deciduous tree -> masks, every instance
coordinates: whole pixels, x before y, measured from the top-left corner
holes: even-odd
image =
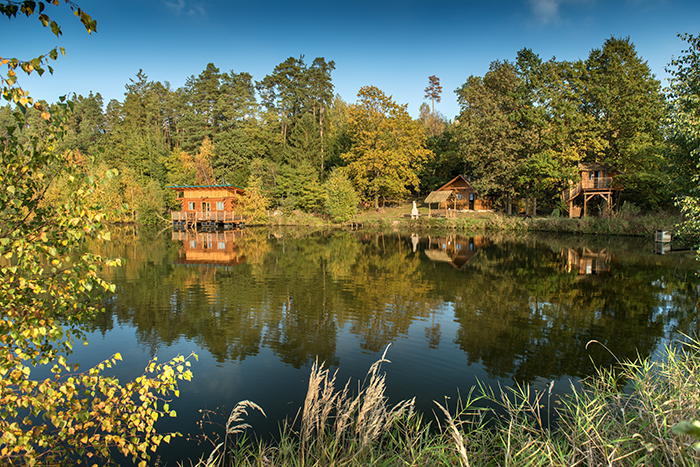
[[[670,85],[667,90],[669,112],[666,122],[667,138],[669,142],[667,159],[669,163],[669,174],[673,189],[678,194],[677,201],[686,215],[686,220],[682,226],[685,233],[695,241],[697,247],[700,236],[700,36],[685,34],[678,36],[689,45],[679,58],[672,60],[667,70],[671,75]]]
[[[373,200],[376,208],[380,198],[398,199],[407,196],[409,187],[417,189],[420,183],[417,174],[423,164],[432,157],[432,152],[425,148],[425,136],[418,122],[412,120],[407,111],[407,106],[397,104],[375,86],[362,87],[358,94],[358,103],[350,106],[348,119],[349,133],[352,143],[350,150],[341,156],[347,164],[348,174],[364,199]]]
[[[58,150],[72,103],[64,100],[50,110],[35,102],[17,85],[16,70],[39,73],[47,58],[41,57],[25,62],[0,60],[0,64],[7,67],[7,74],[0,79],[3,97],[14,104],[13,122],[0,137],[0,265],[0,398],[0,465],[73,465],[98,456],[102,463],[110,459],[113,448],[144,466],[152,451],[162,442],[169,442],[170,435],[155,434],[154,423],[164,415],[174,415],[165,399],[176,390],[178,379],[191,379],[189,364],[182,356],[162,364],[151,362],[139,378],[125,385],[101,373],[122,359],[118,353],[93,368],[81,371],[68,360],[75,341],[84,339],[84,322],[100,311],[101,298],[116,288],[100,277],[101,268],[119,263],[84,251],[84,240],[110,241],[101,207],[92,203],[97,181],[69,152]],[[12,18],[19,12],[28,16],[35,15],[58,36],[61,29],[44,12],[45,2],[24,1],[20,2],[0,2],[0,13]],[[33,134],[26,139],[19,137],[26,126],[25,116],[33,107],[48,124],[41,135]],[[95,30],[95,21],[71,2],[67,2],[75,11],[88,32]],[[36,365],[47,365],[54,373],[49,379],[37,380],[33,375]],[[51,202],[56,186],[64,186],[59,202]],[[113,170],[101,174],[106,178],[114,176]]]

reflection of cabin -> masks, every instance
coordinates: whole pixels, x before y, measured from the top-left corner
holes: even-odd
[[[223,227],[227,229],[244,226],[244,218],[235,212],[238,204],[237,196],[244,195],[244,190],[231,184],[225,185],[178,186],[167,187],[177,192],[177,198],[181,206],[181,211],[172,211],[171,216],[174,229],[183,229],[203,227],[210,228]]]
[[[425,202],[429,207],[429,214],[431,214],[432,204],[437,204],[438,210],[445,209],[445,213],[448,217],[450,211],[463,210],[475,211],[492,209],[493,203],[491,198],[481,198],[478,193],[465,178],[459,175],[436,190],[430,193]]]
[[[584,247],[580,252],[571,248],[564,248],[562,251],[562,257],[565,259],[567,272],[577,271],[581,275],[597,275],[610,271],[610,267],[611,255],[604,249],[597,252]]]
[[[173,241],[181,241],[183,245],[179,252],[179,258],[174,262],[178,264],[210,265],[221,266],[235,266],[244,262],[246,258],[239,250],[236,242],[245,232],[241,230],[234,231],[214,232],[173,231],[172,236]]]
[[[470,262],[477,254],[479,250],[487,245],[487,240],[484,236],[469,237],[469,238],[456,235],[449,235],[437,237],[428,237],[428,248],[424,250],[425,255],[432,261],[450,263],[455,269],[460,269]]]
[[[563,191],[561,195],[562,202],[568,204],[569,208],[569,217],[580,217],[582,212],[586,217],[588,204],[591,199],[598,195],[603,198],[604,207],[604,211],[612,210],[613,202],[612,197],[614,191],[621,190],[621,186],[614,184],[614,177],[616,173],[610,170],[606,164],[590,163],[590,164],[579,164],[579,182],[568,189]],[[574,203],[583,201],[583,207]]]

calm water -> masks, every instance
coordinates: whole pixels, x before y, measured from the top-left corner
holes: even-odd
[[[193,235],[166,231],[159,234],[126,230],[114,233],[112,242],[97,248],[103,254],[124,259],[124,266],[109,272],[109,279],[117,285],[117,293],[107,302],[107,313],[94,321],[88,347],[77,350],[74,358],[84,365],[93,365],[119,350],[125,359],[116,369],[120,379],[139,376],[150,357],[157,354],[161,361],[180,354],[198,353],[193,382],[181,384],[181,397],[171,405],[179,416],[158,426],[162,430],[176,430],[193,437],[201,433],[202,410],[214,411],[213,421],[221,422],[238,400],[250,399],[262,406],[269,417],[253,414],[247,419],[259,436],[276,435],[279,421],[295,414],[303,402],[310,365],[317,359],[338,370],[339,382],[362,377],[388,344],[387,384],[391,403],[415,396],[419,408],[430,413],[433,399],[453,405],[459,393],[464,394],[479,380],[488,384],[527,383],[540,390],[553,380],[556,394],[569,392],[570,383],[593,373],[592,361],[607,365],[614,358],[600,346],[584,347],[592,338],[605,344],[619,359],[653,355],[661,343],[679,333],[697,333],[700,285],[693,256],[684,253],[654,254],[654,243],[631,240],[572,237],[474,237],[338,232],[273,231],[250,229],[243,231]],[[162,461],[174,462],[208,453],[209,446],[181,439],[159,451]]]

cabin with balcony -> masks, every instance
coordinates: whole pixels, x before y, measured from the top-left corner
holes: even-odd
[[[619,191],[623,188],[614,180],[617,173],[609,168],[606,164],[597,163],[579,164],[579,180],[577,184],[572,183],[570,187],[562,192],[561,197],[562,202],[568,205],[569,217],[573,218],[587,215],[589,204],[594,197],[601,196],[603,203],[603,210],[607,212],[611,210],[613,205],[613,195],[614,191]]]
[[[448,217],[457,210],[466,211],[464,210],[475,211],[489,210],[493,208],[493,199],[490,197],[480,197],[478,192],[473,187],[461,174],[436,190],[430,193],[424,202],[429,206],[429,213],[432,217],[432,205],[436,204],[439,213],[444,208],[445,214]]]
[[[244,227],[244,219],[240,212],[239,197],[245,193],[242,188],[228,184],[215,185],[167,186],[177,193],[176,198],[180,203],[180,211],[172,211],[171,216],[174,230],[202,229],[209,230],[221,228],[227,229],[240,228]]]

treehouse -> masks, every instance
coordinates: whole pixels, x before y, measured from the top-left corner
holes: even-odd
[[[244,226],[244,218],[237,211],[240,196],[244,194],[244,190],[231,184],[225,185],[180,186],[167,186],[178,194],[176,196],[180,204],[181,211],[172,211],[171,216],[174,230],[199,229],[216,229],[220,227],[230,229]]]
[[[445,209],[445,213],[446,217],[458,210],[468,210],[472,211],[489,210],[493,208],[493,200],[489,197],[482,198],[467,180],[463,176],[459,175],[435,191],[431,192],[425,200],[429,207],[429,215],[432,215],[431,209],[433,204],[437,204],[437,209]]]
[[[576,185],[572,185],[561,193],[561,199],[563,203],[568,204],[569,210],[569,217],[580,217],[582,213],[586,217],[589,203],[595,196],[601,196],[603,203],[603,209],[606,213],[611,210],[613,205],[613,192],[618,191],[622,189],[620,185],[615,183],[615,179],[616,172],[612,171],[606,164],[595,163],[579,164],[579,181]],[[581,201],[583,204],[582,208],[580,205]]]

